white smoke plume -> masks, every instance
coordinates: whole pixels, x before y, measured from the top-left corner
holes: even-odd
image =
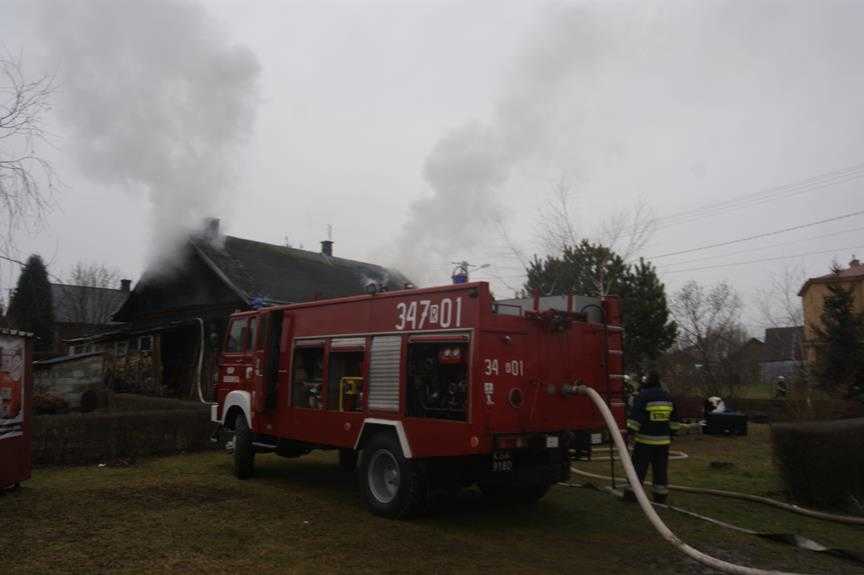
[[[100,183],[135,193],[147,193],[152,206],[154,256],[166,255],[182,234],[200,226],[202,218],[226,210],[228,197],[235,192],[237,165],[243,142],[254,127],[259,69],[257,59],[247,48],[231,44],[200,4],[179,0],[94,0],[71,2],[46,0],[41,5],[40,27],[52,61],[58,62],[61,88],[58,115],[73,135],[64,147],[75,153],[84,174]]]
[[[532,158],[542,150],[558,118],[575,69],[590,61],[591,27],[584,12],[575,7],[552,5],[543,10],[538,25],[531,36],[520,59],[516,62],[509,81],[495,103],[494,115],[488,122],[470,121],[450,132],[437,142],[425,162],[424,175],[432,193],[414,203],[399,240],[398,267],[420,284],[431,280],[430,266],[437,280],[441,279],[439,266],[469,253],[502,215],[497,190],[507,182],[516,166]]]

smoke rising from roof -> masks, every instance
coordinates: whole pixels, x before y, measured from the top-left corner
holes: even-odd
[[[502,217],[502,207],[495,191],[507,182],[513,169],[542,150],[560,115],[563,96],[567,93],[576,67],[583,67],[590,58],[591,28],[584,12],[576,7],[546,6],[521,56],[511,72],[509,80],[496,102],[493,117],[488,121],[469,121],[447,133],[435,144],[424,164],[424,176],[432,191],[431,195],[417,200],[412,206],[398,244],[398,267],[420,282],[426,283],[430,278],[429,264],[438,265],[459,258],[481,241],[491,224]]]
[[[67,149],[74,152],[84,174],[105,185],[147,194],[152,205],[154,256],[167,254],[185,232],[199,226],[203,217],[224,211],[230,194],[235,194],[236,171],[242,143],[254,126],[259,65],[251,50],[230,43],[200,5],[179,0],[90,0],[86,2],[44,1],[41,6],[40,24],[50,57],[59,64],[61,85],[58,115],[73,135]]]

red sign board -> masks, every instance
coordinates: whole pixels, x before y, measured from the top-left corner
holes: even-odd
[[[0,490],[13,486],[30,477],[31,469],[31,416],[32,394],[31,341],[29,336],[9,330],[1,330],[0,335]]]

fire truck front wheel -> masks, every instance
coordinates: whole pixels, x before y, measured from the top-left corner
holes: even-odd
[[[406,518],[421,512],[425,507],[427,496],[427,484],[423,465],[417,461],[406,459],[396,438],[392,433],[383,432],[374,435],[364,447],[358,473],[363,496],[370,510],[376,515],[393,518]]]
[[[249,427],[244,415],[237,415],[234,425],[234,472],[236,477],[240,479],[246,479],[252,476],[254,469],[254,457],[255,453],[253,443],[253,434]]]

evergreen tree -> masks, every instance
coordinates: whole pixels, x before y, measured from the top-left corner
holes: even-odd
[[[657,360],[659,356],[673,344],[677,335],[677,325],[671,319],[664,286],[660,281],[653,265],[640,258],[638,263],[626,268],[623,280],[620,284],[624,325],[624,351],[625,368],[629,371],[644,372],[648,366]]]
[[[544,261],[536,257],[529,265],[525,287],[529,293],[537,288],[543,295],[571,293],[582,295],[597,296],[618,293],[619,284],[624,276],[627,267],[622,258],[607,247],[582,240],[578,245],[566,247],[560,257],[547,257]]]
[[[582,240],[578,245],[566,248],[560,257],[534,258],[527,271],[527,280],[524,287],[528,294],[537,288],[543,295],[570,293],[593,296],[613,294],[621,296],[624,328],[624,354],[625,368],[629,371],[643,372],[660,354],[671,346],[676,336],[676,325],[671,319],[664,287],[651,264],[640,259],[637,265],[627,265],[621,257],[607,247]]]
[[[819,383],[824,389],[864,399],[864,314],[855,312],[853,287],[845,288],[840,284],[828,284],[829,295],[824,298],[821,319],[821,327],[816,329],[818,345],[815,373]]]
[[[36,337],[34,348],[38,351],[51,350],[53,342],[53,311],[52,296],[46,266],[39,255],[34,254],[30,256],[22,270],[14,293],[11,298],[8,313],[8,317],[13,328],[33,333]]]

